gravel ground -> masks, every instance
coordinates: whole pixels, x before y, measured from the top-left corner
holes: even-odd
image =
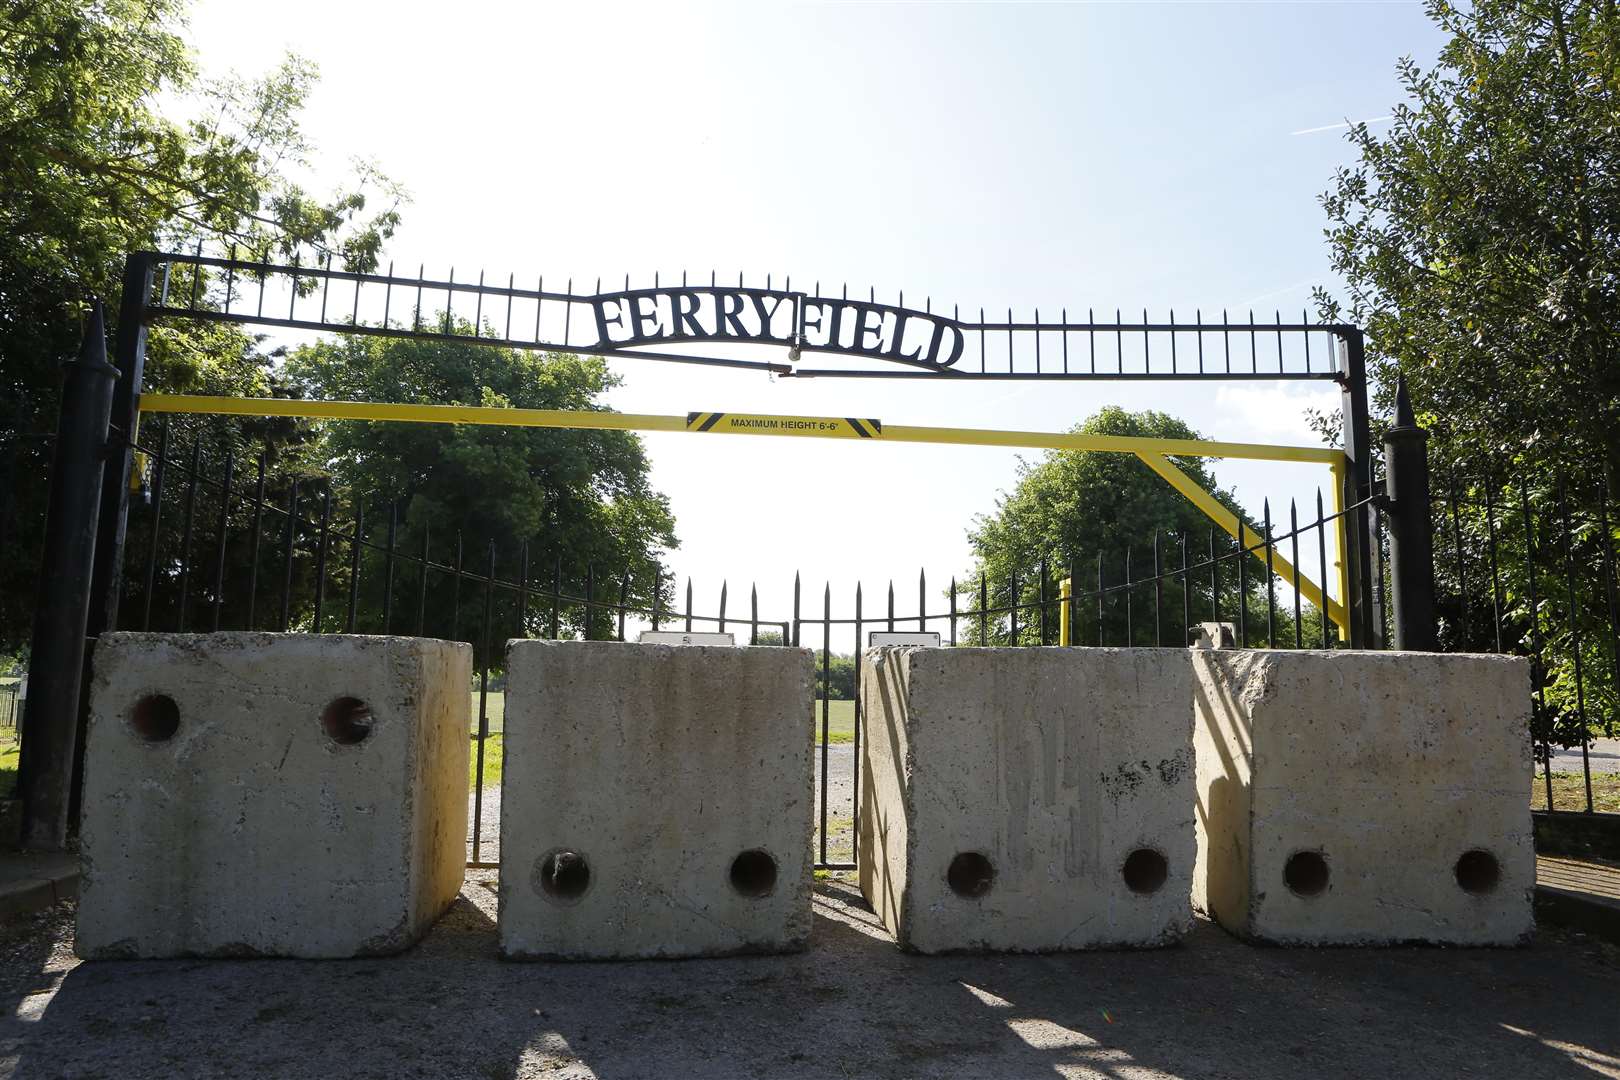
[[[0,1075],[23,1077],[279,1077],[680,1078],[1049,1078],[1512,1077],[1620,1077],[1620,953],[1576,934],[1544,934],[1525,950],[1248,948],[1203,922],[1184,946],[1167,950],[1036,956],[919,958],[900,954],[847,885],[820,883],[812,948],[796,956],[676,962],[505,964],[495,958],[493,874],[473,874],[457,903],[422,944],[399,957],[340,962],[260,961],[75,962],[70,953],[71,904],[0,927]]]
[[[501,798],[500,785],[494,785],[484,788],[481,801],[474,792],[469,792],[467,857],[470,862],[474,861],[474,847],[471,839],[474,835],[475,811],[482,802],[481,817],[476,834],[480,839],[477,861],[493,863],[499,861],[499,833]]]

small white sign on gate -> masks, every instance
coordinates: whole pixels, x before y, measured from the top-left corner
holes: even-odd
[[[940,632],[902,632],[872,631],[869,635],[869,647],[886,646],[913,646],[938,647],[942,644]]]
[[[637,643],[645,643],[675,645],[723,646],[735,646],[734,634],[727,632],[641,631]]]

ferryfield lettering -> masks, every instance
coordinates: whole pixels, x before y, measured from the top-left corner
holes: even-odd
[[[949,367],[962,357],[966,334],[954,320],[927,313],[869,302],[815,298],[792,292],[711,286],[635,290],[591,298],[600,345],[623,347],[690,342],[729,341],[774,344],[865,357],[936,369]]]

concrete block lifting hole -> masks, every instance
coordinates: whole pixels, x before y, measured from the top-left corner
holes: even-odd
[[[260,956],[345,957],[396,952],[414,943],[455,898],[464,879],[471,650],[466,644],[400,637],[233,633],[198,635],[117,633],[102,636],[95,647],[81,835],[83,874],[75,950],[83,957]]]
[[[1519,657],[1351,651],[1191,651],[1195,675],[1199,853],[1193,893],[1195,905],[1238,936],[1272,943],[1337,945],[1421,942],[1486,945],[1519,944],[1533,929],[1534,856],[1528,795],[1532,773],[1529,664]]]
[[[1172,649],[1037,648],[895,648],[868,650],[860,689],[867,729],[862,740],[859,876],[864,895],[904,950],[928,953],[959,951],[1041,951],[1168,945],[1191,929],[1190,886],[1194,857],[1191,683],[1185,651]]]
[[[810,650],[780,647],[724,647],[524,640],[508,643],[499,917],[499,951],[509,959],[592,959],[682,957],[799,950],[807,946],[811,920],[812,742],[813,656]]]

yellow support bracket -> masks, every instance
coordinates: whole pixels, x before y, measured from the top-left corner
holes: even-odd
[[[1160,454],[1140,453],[1139,458],[1230,535],[1239,540],[1263,564],[1265,560],[1265,539],[1242,523],[1240,519],[1165,456]],[[1274,547],[1271,559],[1276,573],[1321,610],[1339,628],[1341,640],[1347,632],[1346,614],[1342,604],[1325,595],[1322,587],[1295,569]],[[1339,565],[1340,588],[1346,587],[1342,555]],[[1339,550],[1343,548],[1343,529],[1340,525]]]

